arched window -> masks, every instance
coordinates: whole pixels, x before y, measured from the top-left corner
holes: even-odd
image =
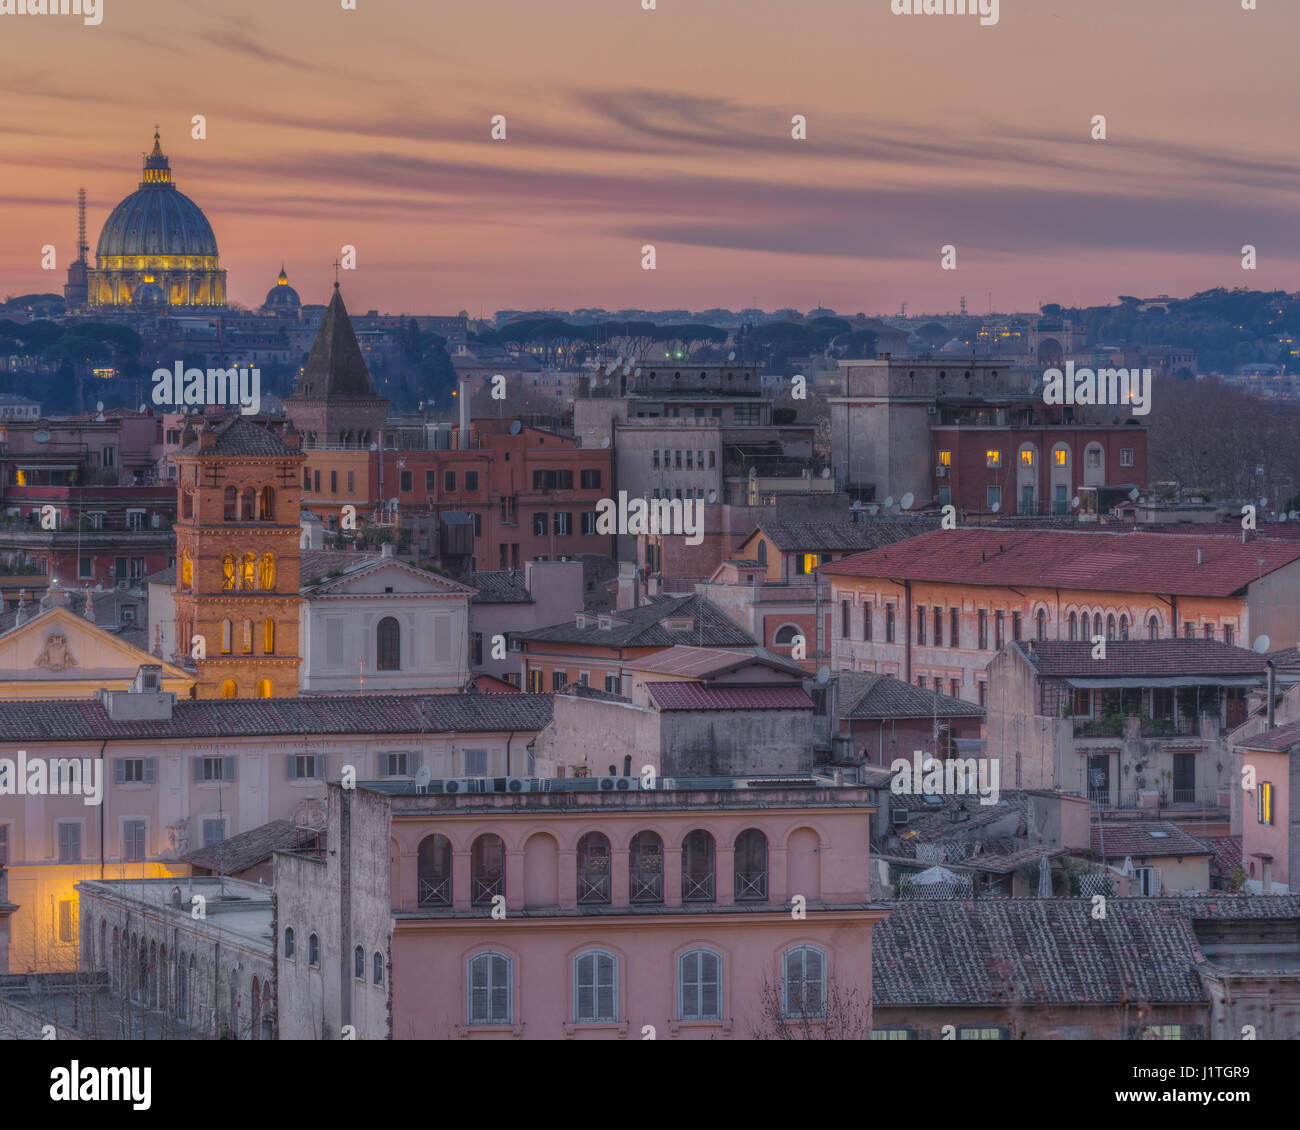
[[[303,474],[303,491],[310,491],[312,483],[311,476],[311,472],[308,468],[304,467]],[[313,441],[310,439],[309,443]]]
[[[512,960],[503,954],[491,951],[475,954],[468,962],[467,991],[467,1020],[469,1024],[507,1024],[513,1021]]]
[[[275,517],[275,492],[273,487],[265,486],[262,490],[259,497],[260,508],[258,517],[262,521],[273,521]]]
[[[223,511],[224,520],[228,522],[232,522],[237,520],[237,514],[238,496],[236,488],[233,485],[225,487],[223,499],[224,504]]]
[[[1045,610],[1041,608],[1037,611],[1036,618],[1036,638],[1040,641],[1045,641],[1047,637],[1047,615]]]
[[[308,955],[310,967],[319,967],[320,963],[320,952],[319,939],[316,933],[309,934],[309,946]]]
[[[193,505],[194,497],[192,491],[183,491],[181,499],[181,516],[182,520],[190,520],[193,516]]]
[[[1094,613],[1093,624],[1093,637],[1102,636],[1102,617],[1100,612]]]
[[[766,901],[768,890],[768,844],[765,836],[759,829],[748,829],[738,836],[735,843],[734,866],[734,901]]]
[[[181,584],[183,588],[188,589],[192,588],[193,582],[193,563],[192,559],[187,551],[182,551],[181,578]]]
[[[400,625],[396,618],[387,615],[379,621],[376,631],[377,641],[377,670],[400,670]]]
[[[1068,634],[1069,640],[1073,642],[1078,640],[1078,618],[1077,613],[1071,612],[1068,619]]]
[[[1149,618],[1147,624],[1149,640],[1155,640],[1159,638],[1159,633],[1160,629],[1159,620],[1156,615],[1152,614]]]
[[[354,978],[364,981],[365,977],[365,955],[364,948],[360,945],[356,945],[354,951]]]
[[[273,655],[275,650],[275,621],[269,618],[264,621],[264,654],[269,655]]]
[[[471,881],[472,903],[477,906],[491,904],[494,895],[505,895],[504,844],[496,834],[485,834],[479,836],[473,843],[471,850]]]
[[[221,653],[230,653],[232,646],[232,622],[228,619],[223,619],[221,623]]]
[[[258,588],[264,591],[272,591],[275,587],[275,563],[274,556],[268,552],[263,555],[260,563],[258,581]]]
[[[270,679],[262,679],[257,682],[255,697],[267,699],[273,697],[273,685]]]
[[[799,633],[797,626],[786,624],[779,627],[774,636],[774,646],[792,646]]]
[[[722,957],[714,951],[700,948],[687,951],[678,957],[678,1002],[679,1020],[721,1020],[722,1000],[721,987]]]
[[[418,848],[417,871],[417,901],[419,906],[450,906],[452,902],[452,851],[450,842],[444,835],[434,834],[423,839]]]
[[[222,564],[223,574],[223,591],[233,591],[237,586],[237,567],[235,557],[231,554],[226,554],[223,558]]]
[[[240,588],[249,591],[254,590],[256,586],[256,561],[253,553],[249,552],[244,555],[241,568]]]
[[[589,832],[580,839],[578,846],[578,891],[577,900],[579,904],[606,904],[610,902],[611,889],[610,866],[610,847],[608,839],[600,832]]]
[[[663,903],[663,887],[664,859],[662,839],[653,831],[642,831],[633,837],[629,850],[629,902],[659,904]]]
[[[244,521],[252,521],[255,517],[256,493],[254,487],[248,486],[243,489],[241,500],[241,519]]]
[[[618,1020],[617,956],[604,950],[589,950],[575,957],[573,967],[574,1023],[609,1023]]]
[[[703,829],[690,832],[683,843],[682,854],[682,882],[683,902],[712,902],[715,897],[715,877],[714,870],[715,848],[713,836]]]
[[[295,951],[294,931],[292,927],[286,927],[284,931],[283,940],[283,949],[285,960],[293,960]]]
[[[1106,639],[1113,642],[1117,637],[1116,631],[1117,627],[1117,623],[1114,614],[1108,614],[1106,624]]]
[[[237,684],[232,680],[224,680],[221,685],[221,698],[226,699],[233,699],[237,698]]]
[[[826,954],[816,947],[804,945],[788,949],[783,956],[783,1013],[786,1018],[824,1017],[826,1013]]]
[[[1119,638],[1124,641],[1129,640],[1129,619],[1126,614],[1122,614],[1120,618]]]
[[[762,565],[766,565],[768,556],[767,548],[767,544],[765,540],[759,540],[757,548],[757,560]]]
[[[384,982],[384,961],[383,954],[376,950],[373,955],[373,984],[377,986],[382,986]]]
[[[253,650],[253,621],[250,619],[245,619],[243,623],[242,642],[242,649],[244,654],[252,654]]]

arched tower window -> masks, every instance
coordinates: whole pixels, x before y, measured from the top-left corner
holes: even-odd
[[[255,589],[256,566],[254,554],[248,551],[243,557],[239,587],[244,590],[249,591]]]
[[[231,554],[225,554],[222,562],[223,578],[223,590],[228,592],[237,588],[237,565],[235,557]]]
[[[255,513],[256,497],[255,490],[252,486],[244,487],[242,494],[241,520],[246,521],[252,521],[255,517]]]
[[[237,521],[237,510],[238,498],[236,489],[233,485],[225,487],[224,494],[224,499],[223,520],[229,522]]]
[[[262,490],[260,496],[260,507],[259,518],[263,521],[273,521],[275,517],[275,492],[273,487],[265,486]]]
[[[273,655],[275,651],[275,620],[267,618],[264,622],[264,654],[269,655]]]
[[[272,591],[275,587],[275,562],[273,554],[268,552],[263,555],[259,566],[258,587],[264,591]]]
[[[396,618],[389,616],[380,620],[377,626],[377,669],[382,670],[400,670],[400,626]]]
[[[237,698],[237,686],[233,680],[225,680],[221,685],[221,697],[224,699],[232,699]]]

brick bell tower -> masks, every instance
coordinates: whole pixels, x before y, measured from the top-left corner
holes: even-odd
[[[205,658],[197,659],[196,698],[294,697],[299,688],[300,512],[303,454],[297,432],[290,428],[282,438],[237,414],[207,421],[197,433],[188,423],[174,458],[178,469],[177,563],[174,603],[178,660],[191,658],[193,637],[202,636]]]

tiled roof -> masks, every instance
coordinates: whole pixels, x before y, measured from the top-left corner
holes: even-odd
[[[289,401],[312,401],[376,399],[376,394],[337,283],[333,295],[320,325],[306,364]]]
[[[978,705],[909,684],[892,676],[864,673],[842,672],[836,675],[839,686],[839,713],[841,718],[870,719],[896,717],[931,717],[982,716],[985,710]]]
[[[874,1007],[987,1005],[1202,1003],[1208,999],[1193,966],[1201,955],[1188,917],[1151,899],[1109,898],[1105,920],[1093,918],[1088,899],[984,899],[969,901],[920,899],[891,902],[891,915],[872,929]]]
[[[1291,752],[1293,746],[1300,742],[1300,722],[1296,722],[1270,730],[1262,732],[1252,737],[1239,740],[1234,744],[1237,749],[1258,750],[1268,752]]]
[[[525,583],[525,572],[521,570],[501,570],[472,573],[472,584],[479,591],[473,599],[475,603],[532,603],[533,598]]]
[[[276,820],[230,837],[219,843],[195,849],[181,856],[181,861],[227,875],[236,874],[271,858],[275,851],[293,849],[297,843],[297,829],[291,820]]]
[[[1216,641],[1200,639],[1162,639],[1158,640],[1111,640],[1106,643],[1106,659],[1098,661],[1091,656],[1093,644],[1086,642],[1031,641],[1015,644],[1042,677],[1122,678],[1131,677],[1264,675],[1266,656],[1251,650]]]
[[[276,435],[267,429],[249,421],[236,412],[214,423],[210,421],[205,426],[215,432],[215,445],[207,448],[202,447],[199,438],[179,449],[177,454],[210,456],[293,457],[302,455],[302,451],[290,447]]]
[[[799,666],[762,648],[744,649],[729,649],[694,647],[687,645],[675,645],[664,650],[628,663],[629,669],[639,672],[679,675],[685,678],[702,679],[719,675],[755,663],[778,669],[802,678],[806,672]]]
[[[585,644],[607,647],[669,647],[683,643],[696,646],[753,647],[758,642],[706,599],[697,595],[679,597],[657,598],[638,608],[607,613],[612,622],[610,628],[602,629],[596,614],[586,613],[585,627],[579,628],[573,619],[561,624],[518,634],[517,638],[528,641]],[[690,630],[671,630],[663,625],[662,621],[676,618],[691,618],[694,622]]]
[[[175,585],[176,581],[176,567],[173,565],[159,571],[150,575],[144,579],[144,584]]]
[[[1135,823],[1107,822],[1103,825],[1093,824],[1090,830],[1092,852],[1099,857],[1109,859],[1125,857],[1188,856],[1210,855],[1213,851],[1206,843],[1188,834],[1171,821]]]
[[[811,522],[765,521],[758,527],[779,550],[815,552],[826,551],[855,551],[872,550],[914,537],[934,529],[938,524],[939,518],[871,519],[865,518],[858,520]]]
[[[1231,875],[1233,870],[1242,865],[1242,835],[1202,838],[1214,854],[1211,863],[1211,873],[1225,878]]]
[[[381,555],[377,553],[335,550],[303,550],[300,555],[300,577],[304,586],[308,585],[316,578],[325,578],[329,572],[336,570],[346,571],[354,567],[381,559]]]
[[[168,720],[112,721],[98,700],[56,700],[0,703],[0,741],[17,741],[260,736],[311,734],[404,734],[426,732],[538,731],[552,719],[552,694],[483,694],[330,696],[273,699],[178,700]]]
[[[703,711],[792,710],[813,708],[812,700],[799,687],[707,687],[695,682],[657,681],[646,683],[646,689],[661,711]]]
[[[929,532],[893,545],[820,566],[816,571],[836,576],[878,577],[980,586],[1024,585],[1065,589],[1227,597],[1242,591],[1248,584],[1300,558],[1300,543],[1271,539],[1257,539],[1244,544],[1237,538],[1209,532],[1200,538],[1172,537],[1162,533],[1090,531],[1062,531],[959,528]],[[1203,550],[1203,564],[1197,565],[1197,550]]]

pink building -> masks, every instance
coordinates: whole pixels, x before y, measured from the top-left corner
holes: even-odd
[[[1300,721],[1262,732],[1239,742],[1236,751],[1243,759],[1235,768],[1239,771],[1248,766],[1254,770],[1255,789],[1244,791],[1241,815],[1242,843],[1242,865],[1247,871],[1246,886],[1252,892],[1282,894],[1295,890],[1300,877],[1300,809],[1294,800],[1300,793]]]
[[[285,853],[275,857],[280,1038],[334,1037],[350,1025],[358,1038],[444,1039],[467,1038],[744,1038],[830,1026],[830,1035],[865,1038],[870,1029],[871,930],[889,912],[868,903],[870,793],[861,787],[792,780],[763,787],[739,778],[642,790],[640,778],[623,778],[627,789],[607,788],[601,780],[519,780],[518,791],[447,794],[448,782],[432,782],[427,792],[387,782],[346,790],[330,786],[326,851],[320,861]]]

